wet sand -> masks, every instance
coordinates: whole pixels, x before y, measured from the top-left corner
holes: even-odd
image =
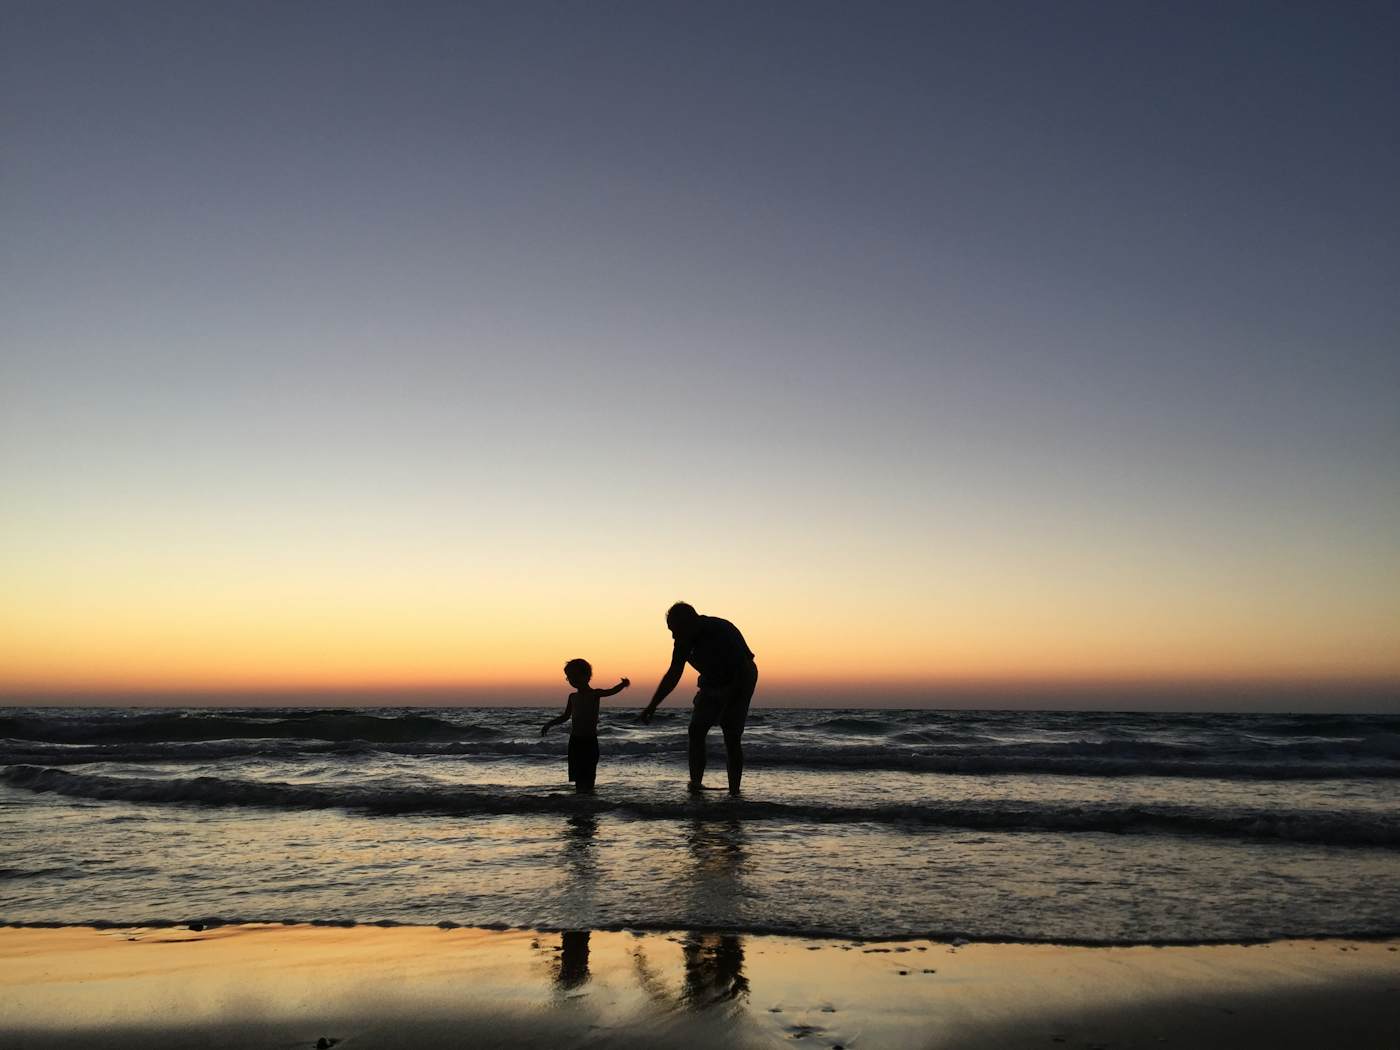
[[[255,925],[207,929],[0,928],[0,1046],[10,1049],[61,1047],[316,1047],[319,1040],[341,1047],[715,1047],[930,1048],[1311,1047],[1393,1048],[1400,1044],[1400,942],[1295,941],[1249,946],[1106,948],[981,944],[957,947],[935,942],[868,943],[709,933],[544,933],[463,929]]]

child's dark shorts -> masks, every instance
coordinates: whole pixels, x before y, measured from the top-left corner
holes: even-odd
[[[596,771],[599,759],[599,744],[596,736],[580,736],[570,735],[568,747],[568,779],[581,788],[592,788],[596,778]]]

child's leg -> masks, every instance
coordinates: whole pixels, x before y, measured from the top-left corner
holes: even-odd
[[[579,763],[576,780],[576,790],[581,793],[592,792],[596,781],[596,773],[599,756],[598,742],[596,738],[589,738],[579,741]]]

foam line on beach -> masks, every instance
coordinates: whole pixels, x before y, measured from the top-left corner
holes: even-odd
[[[140,803],[254,807],[289,810],[344,809],[376,814],[432,813],[458,816],[608,814],[635,819],[810,823],[864,823],[1001,832],[1034,831],[1065,833],[1168,834],[1358,846],[1400,848],[1400,820],[1389,814],[1342,814],[1323,811],[1265,812],[1223,812],[1186,806],[1099,803],[1076,806],[1015,801],[871,805],[867,806],[751,800],[620,798],[466,786],[348,785],[301,784],[204,776],[185,778],[120,777],[27,765],[0,768],[0,781],[19,789],[86,799]]]
[[[1275,745],[1248,755],[1214,756],[1206,749],[1133,742],[1009,745],[970,750],[966,747],[918,750],[882,745],[806,745],[753,742],[746,745],[746,762],[750,767],[975,775],[1147,776],[1235,780],[1400,779],[1400,762],[1388,757],[1396,752],[1391,734],[1349,743]],[[377,755],[432,758],[499,759],[557,762],[557,748],[537,741],[501,740],[390,741],[250,738],[107,744],[38,742],[13,739],[0,741],[0,764],[73,765],[97,762],[200,762],[249,757],[292,759],[320,754],[348,759]],[[671,740],[609,739],[606,750],[610,759],[674,759],[685,754],[684,737]]]
[[[723,934],[770,937],[787,937],[836,942],[855,947],[875,946],[916,941],[958,948],[973,944],[1020,944],[1094,948],[1117,947],[1202,947],[1228,945],[1261,945],[1295,940],[1359,942],[1383,942],[1400,937],[1400,925],[1388,930],[1325,931],[1319,932],[1283,927],[1266,935],[1247,937],[1195,938],[1077,938],[987,934],[956,930],[911,930],[873,935],[854,935],[847,931],[817,926],[747,923],[741,927],[700,922],[674,923],[595,923],[588,927],[591,932],[663,934]],[[509,931],[545,934],[568,932],[577,928],[547,923],[461,923],[450,920],[415,922],[384,919],[197,916],[186,918],[151,917],[124,919],[91,919],[80,921],[11,920],[0,916],[0,928],[23,929],[159,930],[186,929],[197,932],[221,928],[280,926],[284,927],[471,930],[492,933]]]

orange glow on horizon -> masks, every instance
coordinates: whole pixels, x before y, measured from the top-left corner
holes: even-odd
[[[1177,681],[1400,682],[1400,597],[1358,566],[1349,575],[1261,562],[1227,580],[1188,562],[1165,566],[1145,583],[1134,560],[1095,548],[1013,552],[954,537],[943,546],[853,546],[838,560],[806,538],[775,533],[737,558],[706,545],[706,536],[683,537],[693,555],[679,572],[666,545],[609,547],[584,560],[540,537],[465,548],[457,541],[395,543],[375,533],[337,545],[235,534],[221,547],[218,533],[158,531],[144,518],[129,534],[35,529],[9,547],[25,554],[6,567],[7,600],[0,612],[0,695],[11,697],[69,692],[538,690],[548,697],[560,688],[563,661],[584,655],[601,679],[632,678],[635,696],[655,685],[670,656],[663,610],[678,597],[737,622],[756,652],[766,688],[895,691],[1040,683],[1159,683]],[[1330,605],[1316,598],[1324,582],[1337,588]]]
[[[82,691],[273,690],[557,689],[562,663],[575,655],[591,659],[601,680],[628,675],[637,690],[649,689],[668,663],[670,639],[661,621],[664,598],[602,607],[585,616],[536,616],[519,605],[487,616],[466,607],[417,609],[383,601],[310,609],[268,602],[268,609],[219,607],[186,616],[177,608],[76,610],[29,608],[0,615],[0,630],[8,640],[0,655],[0,694]],[[704,604],[738,623],[756,652],[765,681],[794,687],[857,684],[866,689],[915,689],[949,683],[1163,682],[1177,680],[1400,680],[1400,663],[1378,630],[1341,637],[1292,625],[1246,638],[1221,626],[1082,617],[1076,624],[1047,622],[1016,608],[981,609],[964,620],[944,612],[920,622],[913,609],[876,621],[872,609],[776,608],[739,604]]]

